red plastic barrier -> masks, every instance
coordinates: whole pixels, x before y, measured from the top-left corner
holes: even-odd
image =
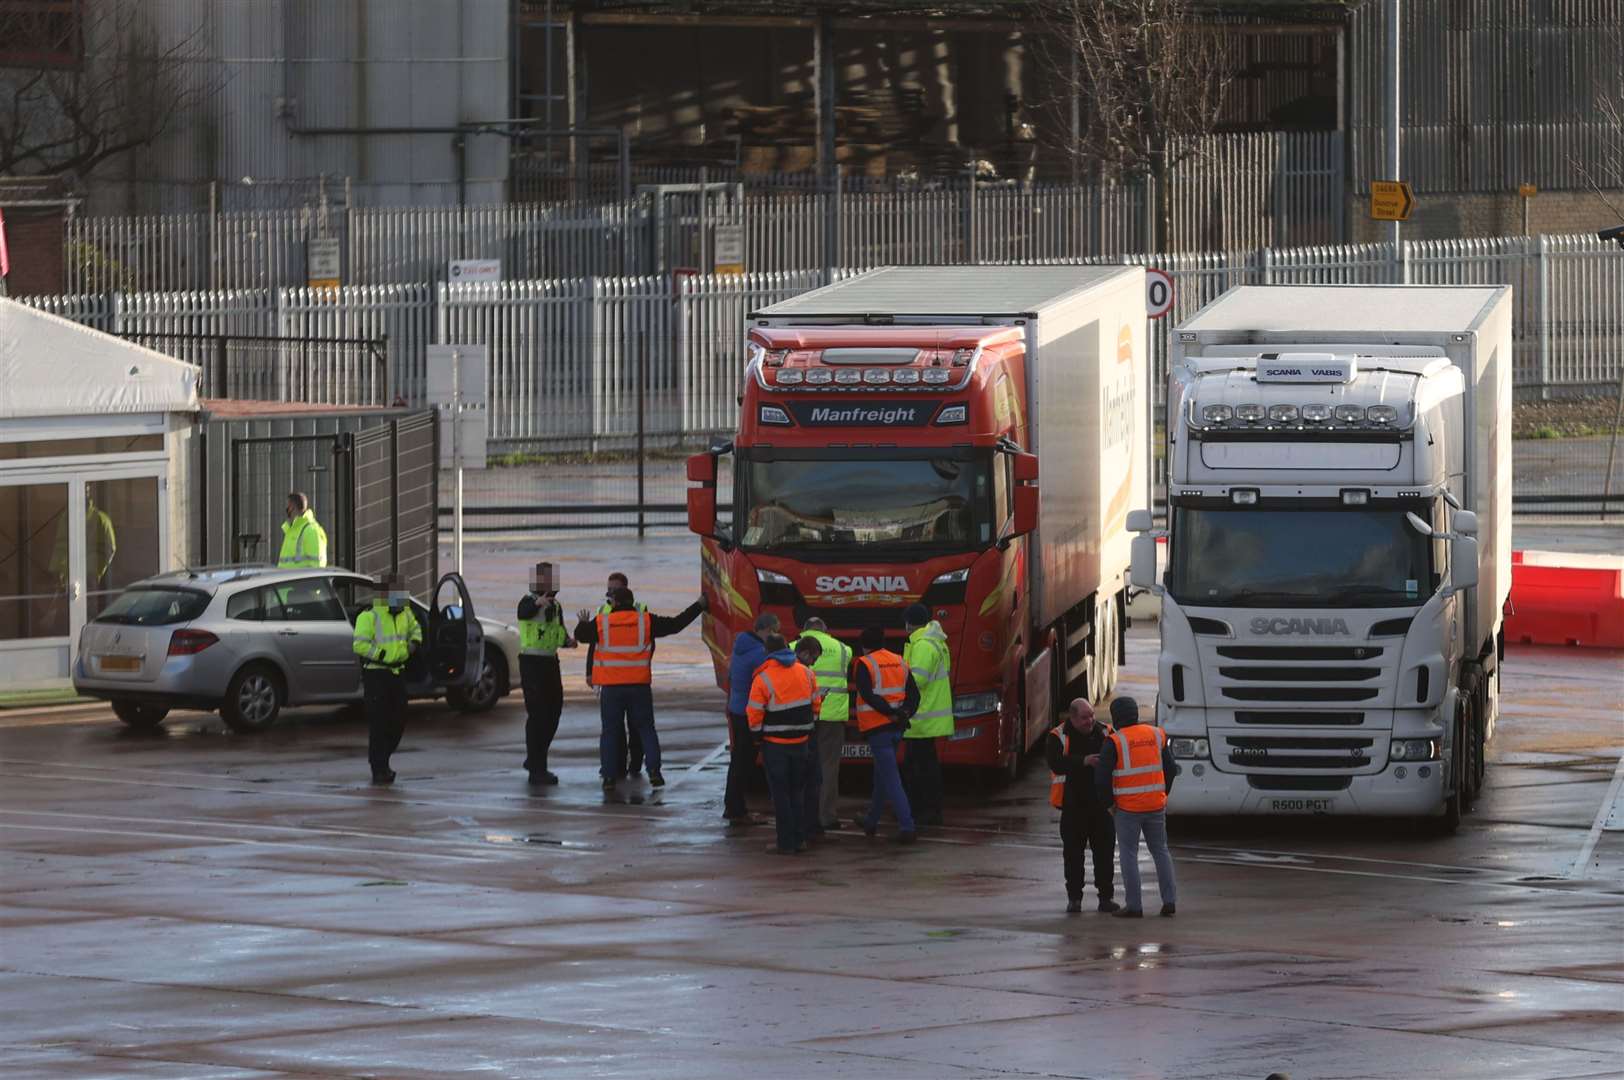
[[[1624,648],[1624,557],[1537,551],[1513,551],[1510,611],[1504,623],[1506,639],[1512,642],[1610,648]]]

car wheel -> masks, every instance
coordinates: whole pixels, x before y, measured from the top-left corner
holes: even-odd
[[[494,648],[487,646],[479,674],[473,687],[448,693],[448,700],[459,710],[469,713],[480,713],[492,710],[503,695],[507,680],[507,669],[505,661]]]
[[[242,733],[263,731],[274,724],[285,702],[286,692],[279,675],[270,667],[256,664],[243,668],[231,679],[220,714],[229,728]]]
[[[114,700],[111,705],[116,716],[132,729],[145,731],[155,729],[167,715],[169,709],[166,707],[127,700]]]

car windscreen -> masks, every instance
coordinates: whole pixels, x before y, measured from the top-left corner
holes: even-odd
[[[193,590],[172,588],[133,588],[121,594],[96,618],[95,622],[127,625],[160,626],[188,622],[200,616],[210,603],[209,594]]]

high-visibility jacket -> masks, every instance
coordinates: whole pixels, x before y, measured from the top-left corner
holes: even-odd
[[[409,605],[392,614],[386,602],[377,601],[357,618],[352,637],[352,647],[365,669],[386,669],[398,673],[406,664],[410,654],[409,643],[423,641],[422,629]]]
[[[282,524],[283,538],[277,565],[283,568],[318,568],[328,565],[328,539],[325,531],[315,518],[313,511],[307,509],[300,515]]]
[[[518,621],[521,640],[520,645],[521,656],[556,657],[558,651],[568,639],[568,633],[562,621],[561,607],[556,603],[532,594],[539,611],[544,612],[551,608],[551,618],[539,616]]]
[[[1049,792],[1049,801],[1052,807],[1063,810],[1065,786],[1068,777],[1063,774],[1051,772],[1051,782]],[[1066,729],[1068,725],[1064,722],[1051,730],[1051,734],[1057,738],[1061,749],[1062,756],[1069,754],[1069,747],[1070,737]]]
[[[598,610],[598,614],[608,614],[614,611],[612,603],[606,600]],[[648,608],[647,604],[642,601],[634,601],[634,610],[641,612],[646,612]]]
[[[653,617],[645,611],[627,610],[601,613],[596,618],[597,641],[594,654],[592,677],[594,684],[601,687],[616,685],[649,685],[652,680],[651,664],[654,651]]]
[[[900,656],[888,650],[881,649],[864,655],[858,661],[868,668],[875,694],[894,708],[900,706],[906,701],[906,681],[909,677],[908,668]],[[865,732],[893,722],[891,718],[874,709],[859,694],[853,704],[859,730]]]
[[[817,691],[817,680],[811,669],[793,659],[793,653],[778,653],[760,668],[753,680],[746,715],[750,730],[758,732],[766,742],[785,745],[805,744],[813,731],[813,701]]]
[[[937,621],[933,620],[929,624],[913,631],[904,649],[903,658],[919,688],[920,698],[918,710],[912,718],[904,737],[911,739],[944,737],[954,733],[954,719],[950,672],[950,653],[946,635]]]
[[[1115,745],[1116,760],[1112,775],[1112,794],[1117,808],[1142,813],[1159,811],[1165,808],[1167,800],[1165,778],[1162,759],[1167,737],[1163,729],[1138,722],[1111,733],[1110,737]]]
[[[85,556],[87,585],[94,590],[103,583],[111,567],[117,551],[116,530],[109,515],[92,503],[85,508]],[[60,582],[69,580],[67,515],[65,509],[61,516],[61,525],[57,530],[50,567],[53,578]]]
[[[853,653],[849,646],[823,631],[808,630],[800,636],[816,640],[823,650],[812,668],[822,700],[816,712],[816,720],[845,724],[851,715],[851,696],[849,682],[849,671]]]

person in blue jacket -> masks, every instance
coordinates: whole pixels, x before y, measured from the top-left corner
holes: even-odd
[[[732,825],[746,825],[754,823],[745,801],[745,788],[755,770],[755,750],[747,716],[750,691],[757,669],[769,658],[764,639],[780,632],[780,620],[775,614],[763,613],[755,619],[754,630],[738,634],[734,639],[729,668],[727,715],[730,734],[730,754],[724,799],[724,818]]]

